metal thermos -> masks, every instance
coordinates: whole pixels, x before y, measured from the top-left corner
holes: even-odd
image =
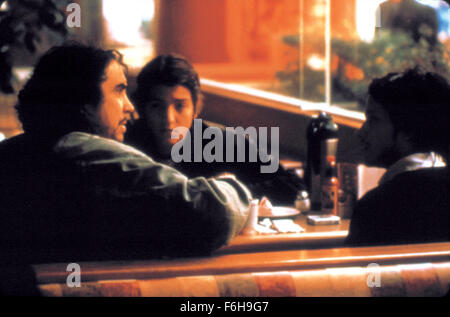
[[[322,111],[318,116],[313,118],[310,122],[307,128],[307,161],[305,175],[306,183],[310,194],[311,210],[316,211],[321,211],[321,178],[325,177],[327,158],[332,157],[336,158],[338,142],[338,128],[331,116]]]

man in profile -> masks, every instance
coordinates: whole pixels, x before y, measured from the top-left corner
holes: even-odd
[[[392,73],[380,79],[376,79],[370,84],[366,104],[366,120],[359,132],[366,165],[387,168],[387,172],[382,177],[378,187],[369,192],[356,203],[346,244],[357,245],[392,244],[443,241],[449,241],[450,183],[449,167],[445,167],[438,154],[444,155],[449,163],[450,107],[450,87],[446,79],[436,74],[422,72],[418,68],[401,73]]]
[[[131,147],[122,144],[127,122],[135,109],[127,96],[126,68],[118,52],[71,44],[50,49],[39,61],[32,76],[18,96],[16,108],[25,133],[0,143],[0,263],[4,264],[115,259],[148,258],[205,254],[225,244],[241,230],[246,222],[250,196],[249,190],[233,178],[188,178],[174,169],[159,163]]]

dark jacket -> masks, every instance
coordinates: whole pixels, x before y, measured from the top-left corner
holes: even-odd
[[[240,232],[246,221],[251,195],[245,187],[233,179],[212,179],[200,178],[190,179],[172,168],[156,162],[144,154],[122,143],[85,133],[74,132],[55,140],[40,138],[23,134],[0,143],[0,263],[40,263],[44,262],[144,258],[206,254],[223,245]]]
[[[275,173],[261,173],[261,165],[269,165],[269,163],[260,161],[259,151],[257,161],[252,163],[249,159],[249,150],[250,146],[247,138],[245,145],[246,152],[245,162],[237,162],[237,142],[235,142],[234,153],[234,162],[194,162],[193,155],[193,150],[191,150],[191,161],[175,163],[171,158],[164,158],[159,155],[154,145],[154,141],[150,135],[142,120],[138,120],[129,128],[125,137],[125,142],[142,151],[156,160],[173,167],[190,177],[196,177],[200,176],[209,177],[215,176],[224,173],[229,173],[233,174],[249,188],[255,198],[261,198],[265,196],[269,198],[273,204],[290,206],[294,204],[298,192],[305,189],[302,179],[289,171],[285,170],[281,164]],[[220,128],[223,141],[227,136],[225,130]],[[227,149],[224,141],[223,156],[226,157]],[[202,131],[211,127],[203,122]],[[203,149],[208,142],[209,141],[203,141]]]
[[[376,245],[433,242],[440,241],[449,241],[450,217],[450,182],[449,171],[444,168],[428,168],[399,174],[392,179],[370,191],[357,202],[351,221],[349,235],[346,241],[346,245]]]

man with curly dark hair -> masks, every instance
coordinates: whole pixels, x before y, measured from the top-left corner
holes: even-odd
[[[450,108],[450,87],[446,79],[434,73],[425,72],[417,68],[401,73],[392,73],[382,78],[373,80],[369,87],[366,105],[366,120],[359,132],[366,165],[388,168],[381,179],[378,187],[369,192],[357,202],[352,218],[347,243],[353,245],[390,244],[438,241],[448,241],[450,224],[450,173],[439,155],[443,155],[449,164]]]
[[[113,259],[150,258],[165,256],[185,256],[197,254],[206,254],[223,245],[240,232],[246,222],[251,195],[247,188],[233,178],[221,177],[207,179],[203,177],[189,178],[172,168],[159,163],[136,149],[122,144],[127,122],[135,109],[127,95],[126,68],[119,53],[71,43],[51,49],[38,62],[31,77],[19,95],[16,108],[25,133],[0,143],[0,264],[32,263]]]
[[[59,137],[74,131],[83,131],[122,141],[126,123],[134,111],[134,107],[128,98],[126,88],[127,81],[125,76],[126,66],[123,62],[122,57],[118,52],[112,50],[106,51],[74,44],[69,46],[54,48],[42,57],[34,70],[33,75],[19,94],[16,110],[25,132],[31,135],[44,135],[51,138]],[[110,105],[115,102],[120,102],[120,105]],[[115,109],[116,113],[112,113]]]

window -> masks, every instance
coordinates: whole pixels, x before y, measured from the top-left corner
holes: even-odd
[[[448,76],[450,59],[449,5],[440,0],[253,0],[240,1],[224,0],[209,2],[194,0],[190,1],[160,1],[159,37],[158,48],[161,52],[173,51],[183,54],[193,62],[202,77],[220,82],[230,83],[322,104],[326,106],[335,106],[359,114],[363,110],[359,102],[372,78],[383,76],[389,72],[400,71],[418,64]]]
[[[115,0],[103,0],[102,5],[103,16],[106,23],[106,30],[107,38],[105,46],[118,49],[124,55],[125,63],[134,68],[140,68],[154,56],[152,38],[153,38],[152,29],[152,23],[155,11],[154,0],[129,0],[125,1]]]

